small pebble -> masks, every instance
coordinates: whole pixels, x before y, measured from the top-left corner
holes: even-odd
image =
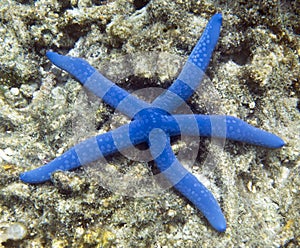
[[[18,88],[14,87],[10,89],[11,94],[15,96],[18,96],[20,92]]]
[[[5,149],[4,150],[5,154],[9,156],[13,156],[15,154],[15,150],[14,152],[11,148],[7,148]]]
[[[251,109],[254,109],[255,107],[255,102],[251,102],[249,105],[250,110]]]
[[[10,222],[4,222],[0,223],[0,243],[5,242],[10,239],[11,240],[19,240],[23,239],[26,235],[27,234],[27,230],[25,226],[23,224],[15,222],[16,223]]]

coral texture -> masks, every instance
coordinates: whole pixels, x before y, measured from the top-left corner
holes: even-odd
[[[0,90],[0,211],[0,223],[2,227],[21,227],[22,234],[15,240],[7,238],[7,228],[1,240],[4,247],[87,247],[196,247],[201,241],[202,247],[298,247],[300,242],[299,226],[300,150],[299,128],[300,124],[299,105],[300,85],[299,62],[300,50],[299,1],[212,1],[184,0],[143,1],[47,0],[2,0],[0,4]],[[152,197],[134,198],[115,193],[102,187],[98,178],[91,178],[86,170],[54,174],[52,182],[41,185],[26,185],[19,181],[19,173],[34,168],[55,158],[83,138],[109,131],[116,124],[108,120],[115,115],[112,109],[102,102],[88,103],[85,99],[89,97],[75,80],[53,68],[45,58],[46,51],[51,49],[78,57],[83,57],[100,70],[103,66],[112,77],[121,71],[119,66],[105,67],[126,54],[134,54],[131,64],[135,73],[131,77],[119,78],[118,84],[130,91],[146,87],[158,87],[167,88],[180,66],[180,60],[172,66],[155,68],[151,64],[142,63],[145,68],[139,67],[144,58],[137,55],[143,52],[166,52],[186,59],[210,17],[217,12],[223,13],[224,21],[219,42],[207,72],[221,99],[222,113],[239,117],[248,123],[279,135],[287,144],[282,150],[270,150],[228,141],[222,151],[218,151],[218,164],[203,163],[210,149],[214,149],[209,140],[201,140],[201,147],[193,171],[214,194],[220,203],[228,224],[227,230],[222,236],[205,224],[206,220],[190,203],[172,190]],[[120,155],[111,159],[111,168],[119,170],[132,181],[141,174],[155,172],[151,164],[132,161]],[[194,96],[188,101],[194,112],[206,114],[210,111],[205,106],[206,98]],[[175,143],[173,149],[179,149],[185,144]]]

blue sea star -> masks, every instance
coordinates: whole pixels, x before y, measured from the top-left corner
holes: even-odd
[[[209,115],[171,115],[170,113],[177,108],[191,96],[200,83],[206,69],[215,46],[218,40],[222,22],[222,14],[215,14],[208,23],[200,39],[194,48],[178,77],[166,92],[157,97],[151,104],[144,102],[116,85],[97,71],[83,59],[60,55],[54,52],[49,51],[46,55],[55,65],[68,72],[78,80],[87,88],[111,106],[120,111],[131,118],[131,122],[114,130],[88,139],[72,147],[62,155],[49,163],[38,168],[21,174],[20,177],[23,182],[32,183],[41,183],[51,179],[51,173],[60,170],[70,170],[89,163],[126,148],[145,142],[147,143],[154,160],[162,173],[182,195],[188,199],[202,212],[209,222],[217,231],[222,232],[226,231],[226,221],[219,205],[212,194],[197,178],[181,165],[172,151],[169,137],[182,134],[194,136],[211,136],[245,142],[256,145],[272,148],[279,148],[285,144],[283,140],[274,134],[256,128],[237,118],[231,116]],[[216,122],[225,125],[225,130],[218,130],[212,131],[211,122]]]

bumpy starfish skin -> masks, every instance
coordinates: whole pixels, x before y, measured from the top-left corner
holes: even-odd
[[[217,231],[222,232],[226,231],[226,221],[219,205],[212,194],[197,178],[184,168],[173,153],[170,142],[170,137],[178,135],[199,136],[210,136],[234,140],[271,148],[278,148],[284,146],[284,141],[276,135],[254,127],[239,119],[231,116],[211,115],[171,115],[170,113],[175,110],[191,96],[200,84],[219,36],[222,20],[221,14],[215,14],[208,23],[200,39],[192,52],[178,77],[170,87],[150,104],[139,99],[116,85],[106,78],[83,59],[60,55],[54,52],[47,52],[47,56],[55,65],[68,72],[77,79],[87,88],[110,105],[132,119],[130,123],[122,126],[114,130],[88,139],[72,147],[62,155],[49,163],[38,168],[24,173],[20,175],[21,181],[29,183],[41,183],[51,179],[51,174],[58,170],[70,170],[97,160],[103,157],[144,142],[148,144],[154,160],[162,173],[182,195],[188,199],[202,212],[209,222]],[[225,128],[212,129],[212,123],[216,124]]]

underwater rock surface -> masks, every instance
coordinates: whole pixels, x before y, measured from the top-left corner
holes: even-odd
[[[300,7],[298,2],[250,1],[237,1],[231,3],[189,0],[161,1],[115,0],[102,1],[84,0],[60,1],[56,0],[22,1],[2,0],[0,4],[0,129],[0,222],[1,226],[16,225],[21,228],[19,240],[14,240],[0,235],[0,241],[4,247],[196,247],[201,241],[202,247],[296,247],[300,245],[299,221],[300,155],[300,118],[299,109],[300,81],[299,66],[300,46]],[[85,58],[94,66],[108,75],[120,85],[130,91],[147,87],[167,88],[198,39],[209,18],[216,12],[222,13],[224,18],[220,39],[207,73],[219,95],[221,109],[211,109],[236,116],[255,126],[274,133],[283,138],[287,145],[281,149],[273,150],[228,141],[222,149],[216,148],[206,139],[201,139],[197,161],[192,166],[192,171],[214,194],[220,203],[228,223],[228,230],[221,235],[212,229],[201,214],[188,202],[172,189],[155,196],[139,197],[117,194],[103,187],[99,179],[83,168],[72,172],[58,172],[53,175],[52,182],[39,185],[29,185],[21,183],[18,176],[23,171],[35,168],[54,158],[83,138],[107,131],[126,120],[116,114],[100,100],[89,102],[90,97],[74,79],[52,66],[45,56],[46,51],[50,49],[62,53]],[[117,170],[124,174],[124,181],[133,182],[143,175],[156,173],[155,164],[135,161],[120,155],[110,158],[111,171]],[[209,95],[193,96],[189,101],[192,111],[205,114],[210,111],[205,104]],[[153,51],[168,53],[159,69],[154,61],[144,59],[142,55]],[[133,76],[129,77],[119,60],[129,53]],[[211,151],[217,151],[215,163],[204,163]],[[188,148],[190,144],[174,142],[173,150]]]

